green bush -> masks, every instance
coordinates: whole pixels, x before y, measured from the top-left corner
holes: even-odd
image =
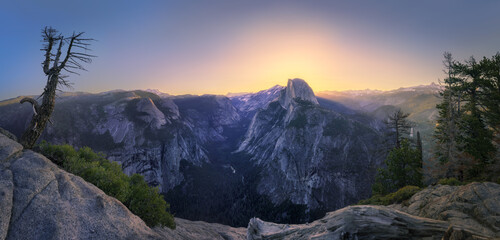
[[[395,203],[400,203],[411,198],[412,196],[421,190],[421,188],[416,186],[406,186],[402,188],[401,188],[397,191],[393,193],[391,193],[385,196],[385,198],[388,203],[387,205]]]
[[[129,208],[129,210],[144,220],[148,226],[152,227],[157,225],[164,226],[175,229],[175,223],[173,217],[169,212],[169,206],[159,193],[157,188],[148,186],[141,175],[135,174],[130,177],[123,173],[121,167],[118,163],[107,160],[102,154],[93,152],[90,148],[84,147],[76,151],[71,145],[53,145],[43,141],[39,146],[40,152],[55,163],[67,171],[79,176],[103,190],[106,194],[116,198]]]
[[[421,190],[421,188],[416,186],[404,186],[406,187],[401,188],[397,191],[386,195],[378,195],[380,194],[375,195],[368,199],[362,200],[358,202],[358,205],[388,205],[396,203],[400,203],[411,198],[412,196]]]
[[[438,184],[444,185],[457,186],[463,185],[465,184],[455,178],[443,178],[438,181]]]
[[[159,193],[158,188],[153,188],[148,186],[144,180],[143,176],[138,174],[131,175],[130,182],[131,186],[130,188],[131,192],[131,196],[126,204],[132,212],[138,212],[142,213],[141,218],[145,221],[147,225],[153,226],[159,224],[163,226],[167,226],[174,229],[175,227],[175,223],[173,217],[169,214],[161,214],[163,213],[167,213],[170,207]]]
[[[356,204],[359,205],[387,205],[385,204],[384,204],[382,198],[385,197],[379,194],[377,194],[367,199],[361,200]]]

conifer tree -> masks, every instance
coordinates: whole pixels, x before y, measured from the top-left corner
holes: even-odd
[[[495,161],[494,157],[498,147],[494,145],[494,135],[498,136],[500,120],[500,54],[495,55],[491,59],[485,58],[478,63],[473,57],[463,63],[453,60],[450,53],[445,53],[445,65],[448,76],[445,80],[445,87],[441,94],[443,98],[442,102],[436,106],[439,111],[439,115],[434,135],[437,144],[435,154],[442,164],[446,164],[449,170],[444,177],[456,177],[460,180],[477,179],[484,175],[484,170]]]
[[[464,63],[456,63],[455,68],[461,80],[461,89],[464,93],[464,103],[463,108],[464,114],[462,114],[459,122],[458,123],[460,133],[457,137],[457,141],[459,145],[459,150],[460,150],[470,155],[477,163],[475,168],[483,166],[491,161],[490,160],[495,148],[492,143],[493,137],[492,131],[486,126],[481,108],[485,107],[481,103],[481,99],[485,98],[484,86],[485,86],[487,82],[483,77],[484,66],[482,66],[472,57]],[[477,171],[477,169],[472,169],[473,171]],[[472,175],[477,175],[473,173]]]
[[[404,113],[400,108],[388,116],[388,120],[385,122],[388,132],[388,139],[390,147],[401,148],[401,141],[409,136],[410,130],[413,126],[413,123],[407,119],[409,115],[408,113]]]
[[[460,79],[456,77],[455,62],[452,57],[451,53],[445,52],[443,64],[444,64],[445,68],[444,72],[448,75],[444,80],[444,89],[439,93],[443,101],[436,106],[439,114],[437,120],[435,131],[433,136],[436,140],[435,151],[436,158],[442,166],[446,166],[445,177],[454,177],[458,178],[458,170],[463,163],[459,157],[460,152],[457,148],[458,123],[461,113],[461,105],[462,93]]]
[[[484,116],[488,124],[496,133],[500,133],[500,53],[498,53],[490,59],[485,57],[481,60],[480,64],[482,68],[482,77],[484,78],[482,90],[483,90],[483,94],[480,100],[481,104],[486,111],[484,111]]]
[[[400,148],[395,148],[391,150],[385,162],[387,168],[379,168],[376,178],[376,182],[372,187],[373,192],[376,194],[385,194],[396,191],[398,189],[408,185],[417,186],[422,186],[422,160],[421,155],[418,149],[411,147],[410,143],[408,139],[402,139]]]

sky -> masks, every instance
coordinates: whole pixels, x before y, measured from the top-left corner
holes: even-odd
[[[277,84],[285,86],[288,78],[301,78],[306,80],[314,91],[370,89],[386,90],[431,83],[443,78],[442,52],[449,51],[460,61],[472,55],[476,57],[491,56],[500,50],[500,1],[492,0],[473,1],[449,0],[435,0],[413,1],[406,0],[326,1],[321,0],[287,1],[266,0],[240,1],[145,0],[141,1],[61,0],[30,1],[0,0],[0,99],[41,93],[46,82],[41,66],[43,58],[40,30],[46,26],[52,26],[65,35],[83,31],[87,37],[96,39],[92,44],[92,54],[99,56],[79,75],[71,75],[69,79],[75,85],[68,91],[100,92],[112,90],[156,89],[171,94],[225,94],[229,92],[253,92],[269,88]]]

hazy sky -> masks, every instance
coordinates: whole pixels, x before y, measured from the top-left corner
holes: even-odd
[[[450,50],[460,61],[471,55],[478,57],[494,55],[500,48],[500,1],[493,0],[471,1],[448,0],[410,1],[404,0],[380,1],[271,1],[212,1],[166,0],[120,1],[82,1],[54,0],[32,1],[0,0],[0,99],[30,94],[40,94],[46,81],[41,68],[42,59],[40,31],[44,26],[51,26],[69,35],[74,31],[85,31],[87,36],[98,40],[92,44],[93,54],[99,55],[81,76],[71,76],[75,91],[101,92],[116,89],[141,89],[154,88],[172,94],[192,94],[258,91],[277,84],[284,85],[288,78],[300,77],[306,80],[315,91],[357,89],[389,89],[435,82],[442,77],[442,53]]]

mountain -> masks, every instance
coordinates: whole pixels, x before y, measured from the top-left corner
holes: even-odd
[[[125,173],[141,173],[151,185],[159,185],[161,190],[165,192],[179,184],[184,179],[179,170],[181,159],[198,166],[209,161],[208,152],[204,147],[205,143],[220,141],[225,137],[221,135],[224,126],[231,125],[233,120],[237,121],[238,117],[228,98],[220,99],[214,96],[167,98],[161,98],[153,93],[141,91],[117,91],[98,94],[83,94],[76,96],[63,96],[58,99],[52,119],[53,125],[48,126],[42,138],[55,143],[68,143],[75,146],[89,146],[99,151],[103,151],[110,159],[121,163]],[[17,104],[5,104],[1,106],[0,125],[20,136],[32,114],[30,106]],[[206,105],[189,104],[192,100]],[[209,115],[201,111],[212,111],[215,115]],[[179,109],[176,102],[184,108]]]
[[[257,186],[257,193],[267,195],[276,205],[289,199],[293,204],[306,205],[309,210],[318,209],[337,209],[367,197],[371,194],[371,184],[374,174],[373,170],[380,165],[381,160],[375,157],[375,141],[380,137],[377,131],[350,117],[320,106],[311,88],[302,79],[293,79],[288,81],[287,87],[281,91],[279,98],[269,103],[266,107],[255,114],[243,141],[237,151],[248,154],[252,163],[261,168],[260,177]]]
[[[172,96],[155,90],[131,91],[116,90],[98,94],[80,93],[63,93],[57,99],[51,122],[40,138],[55,143],[68,143],[76,147],[87,146],[104,153],[108,158],[121,164],[125,174],[141,173],[149,184],[159,187],[176,216],[188,219],[223,223],[235,226],[245,226],[250,218],[256,216],[268,221],[301,223],[322,216],[326,211],[337,209],[369,195],[375,169],[380,163],[380,158],[373,155],[374,145],[379,135],[377,121],[339,103],[326,99],[318,99],[304,80],[292,79],[287,82],[287,87],[277,86],[255,93],[232,96],[208,95],[197,96],[193,95]],[[18,136],[23,132],[33,114],[31,106],[19,104],[20,97],[0,102],[0,125]]]
[[[227,96],[231,99],[233,106],[235,106],[242,115],[251,119],[256,112],[256,111],[263,108],[270,102],[274,100],[279,97],[281,91],[284,87],[277,85],[269,89],[260,91],[256,93],[248,93],[240,95],[235,95]]]
[[[377,113],[390,106],[400,108],[404,111],[410,113],[410,117],[409,118],[417,122],[431,121],[437,116],[437,112],[434,106],[440,101],[439,96],[439,91],[442,89],[440,85],[433,83],[429,85],[423,85],[387,91],[373,90],[347,91],[324,91],[317,93],[318,96],[323,98],[332,100],[342,104],[352,109],[372,113],[378,116]]]

